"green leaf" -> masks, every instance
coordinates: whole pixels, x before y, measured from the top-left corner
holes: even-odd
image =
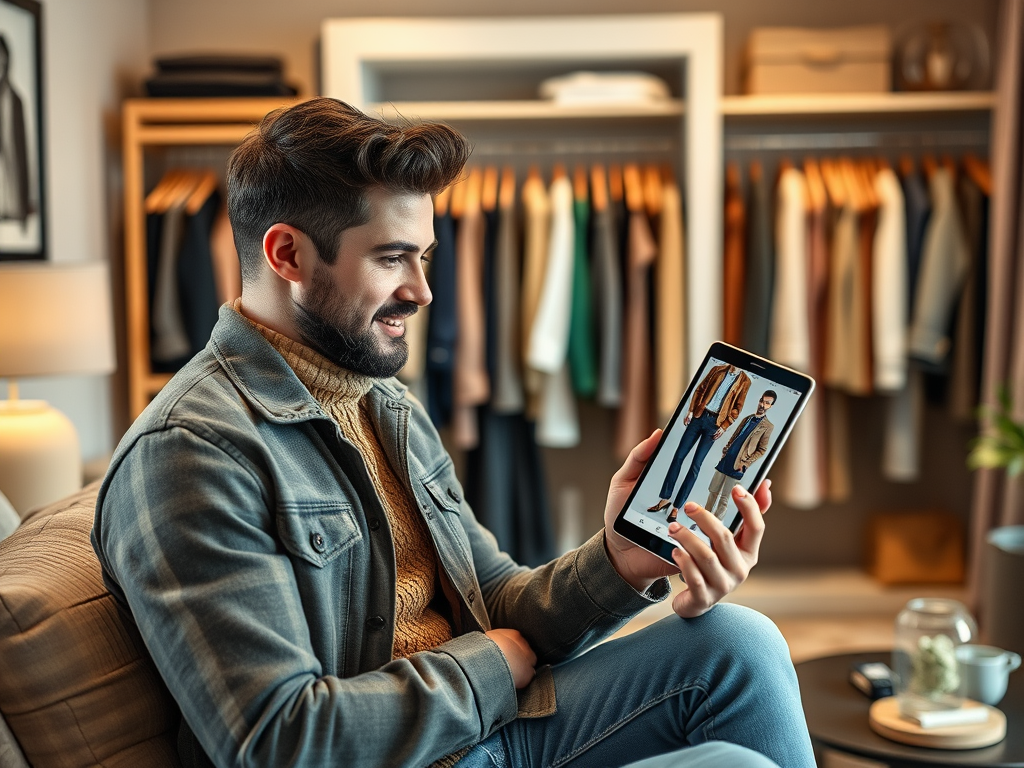
[[[1008,463],[1006,471],[1009,476],[1017,476],[1024,468],[1024,455],[1018,454]]]

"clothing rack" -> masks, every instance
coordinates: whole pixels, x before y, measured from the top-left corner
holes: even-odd
[[[814,133],[790,133],[725,136],[724,147],[726,152],[870,149],[918,149],[944,147],[985,146],[989,141],[989,133],[985,130],[950,130],[922,133],[898,133],[878,131]]]
[[[550,141],[481,141],[473,144],[473,156],[566,155],[581,155],[679,153],[681,148],[676,141],[668,139],[604,139],[587,141],[562,140]]]

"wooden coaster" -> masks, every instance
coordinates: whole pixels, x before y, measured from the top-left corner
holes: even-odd
[[[965,702],[964,707],[988,709],[988,720],[978,723],[924,729],[913,721],[900,716],[897,697],[891,696],[876,701],[870,706],[869,723],[873,731],[888,739],[909,745],[952,750],[986,747],[1002,741],[1006,734],[1006,717],[999,709],[969,700]]]

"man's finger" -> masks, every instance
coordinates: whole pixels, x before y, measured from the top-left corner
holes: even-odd
[[[763,519],[763,512],[770,504],[770,492],[763,482],[758,490],[766,504],[762,504],[744,488],[738,484],[732,491],[733,499],[743,518],[743,526],[737,538],[737,547],[749,556],[756,559],[765,526]]]

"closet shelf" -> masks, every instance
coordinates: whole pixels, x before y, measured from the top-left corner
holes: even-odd
[[[390,121],[401,117],[430,120],[540,120],[655,117],[678,117],[684,113],[684,103],[680,100],[674,100],[637,104],[608,104],[562,105],[547,101],[535,100],[418,102],[378,102],[369,105],[369,111]]]
[[[875,94],[816,94],[794,95],[742,96],[723,97],[720,103],[722,114],[727,117],[789,115],[842,114],[868,114],[989,111],[996,105],[996,94],[992,92],[900,92]]]

